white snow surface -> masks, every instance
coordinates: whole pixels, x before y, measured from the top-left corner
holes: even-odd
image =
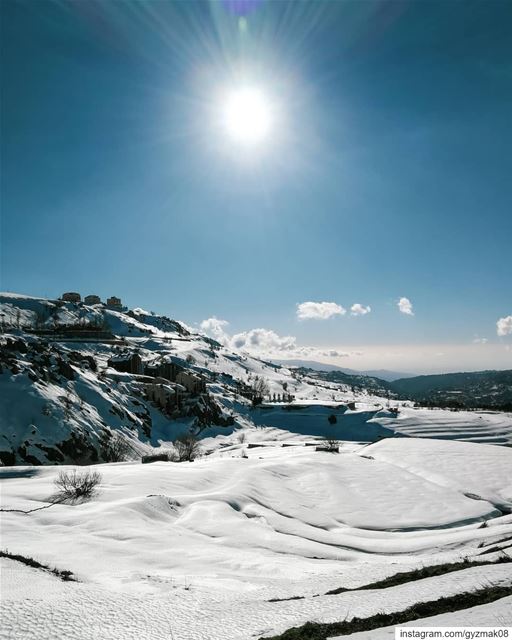
[[[379,461],[384,461],[420,476],[442,487],[454,488],[476,499],[487,500],[508,511],[512,511],[512,471],[509,448],[482,446],[472,443],[437,440],[411,439],[407,438],[392,442],[382,441],[366,448],[366,453]],[[475,473],[475,469],[486,469],[485,473]]]
[[[493,444],[512,444],[512,414],[503,412],[483,411],[453,411],[442,409],[413,408],[406,403],[401,403],[399,416],[391,416],[384,411],[376,415],[372,422],[378,422],[381,426],[392,428],[395,433],[413,437],[427,437],[439,439],[452,439]]]
[[[367,447],[347,443],[338,454],[315,451],[299,436],[289,438],[275,430],[247,429],[245,442],[218,447],[212,455],[192,463],[123,463],[94,466],[103,475],[97,496],[82,504],[59,504],[29,514],[2,512],[2,548],[60,569],[72,570],[81,583],[63,583],[58,578],[5,558],[2,563],[3,638],[122,638],[239,639],[270,635],[311,620],[336,621],[350,615],[369,616],[381,611],[398,611],[417,602],[478,588],[486,584],[512,584],[511,564],[486,565],[388,588],[326,596],[325,591],[342,586],[353,588],[411,568],[469,557],[492,558],[493,553],[477,556],[484,551],[509,544],[512,537],[512,515],[502,515],[491,501],[466,496],[475,485],[483,487],[490,497],[508,497],[512,452],[507,448],[423,439],[392,439]],[[54,490],[53,482],[61,467],[19,467],[0,469],[2,508],[30,509],[45,505]],[[269,603],[270,598],[286,598],[303,595],[303,599]],[[431,460],[444,457],[444,463],[433,469]],[[467,455],[472,473],[464,472]],[[412,462],[404,469],[404,458]]]

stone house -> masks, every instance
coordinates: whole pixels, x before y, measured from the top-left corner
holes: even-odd
[[[154,361],[145,365],[144,370],[145,375],[164,378],[170,381],[175,381],[178,373],[180,369],[180,367],[171,361],[158,360],[160,361]]]
[[[176,382],[184,386],[189,393],[195,395],[206,392],[206,385],[205,380],[201,377],[195,374],[191,373],[187,371],[180,371],[176,376]]]
[[[122,372],[141,375],[144,374],[144,364],[139,354],[135,353],[121,353],[121,354],[113,356],[108,360],[108,366]]]
[[[108,307],[113,309],[120,310],[123,308],[121,299],[115,296],[108,297],[106,303]]]
[[[164,409],[169,412],[181,408],[184,395],[186,394],[185,388],[178,384],[172,383],[163,378],[155,378],[152,382],[145,385],[145,390],[147,399],[155,403],[162,409]]]
[[[99,296],[92,294],[91,295],[87,295],[84,299],[84,303],[87,305],[93,305],[100,304],[101,300]]]
[[[63,301],[72,302],[74,303],[81,302],[81,296],[79,293],[75,292],[66,292],[62,294],[61,299]]]

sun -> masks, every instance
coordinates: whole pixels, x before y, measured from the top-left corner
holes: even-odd
[[[246,144],[254,144],[262,142],[269,134],[272,127],[272,108],[267,96],[259,88],[245,87],[234,90],[227,96],[224,107],[224,126],[227,133],[235,142]]]

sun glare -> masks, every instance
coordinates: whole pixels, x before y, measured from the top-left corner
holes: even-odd
[[[270,131],[272,123],[272,116],[270,103],[263,92],[255,88],[243,88],[233,91],[227,98],[224,109],[224,122],[227,133],[238,142],[248,144],[258,143],[266,138]]]

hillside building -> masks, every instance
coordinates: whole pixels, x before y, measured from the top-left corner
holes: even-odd
[[[101,300],[99,296],[92,294],[91,295],[87,295],[84,299],[84,303],[87,305],[93,305],[100,304]]]
[[[186,394],[185,388],[178,384],[170,382],[162,378],[155,378],[153,382],[145,385],[146,398],[153,402],[162,409],[166,410],[168,413],[181,408],[183,399]]]
[[[108,307],[115,310],[122,310],[123,308],[122,302],[121,299],[115,296],[108,297],[106,302]]]
[[[142,359],[138,353],[122,353],[121,354],[113,356],[109,359],[107,364],[118,371],[127,373],[140,375],[144,374],[144,365]]]
[[[186,371],[180,371],[176,376],[176,382],[184,386],[189,393],[195,395],[206,392],[206,384],[204,379],[197,375]]]
[[[170,381],[176,381],[177,374],[180,370],[180,367],[171,361],[167,361],[159,360],[160,361],[155,361],[145,364],[144,369],[145,375],[164,378]]]
[[[70,302],[74,303],[81,302],[81,295],[77,292],[66,292],[62,294],[61,299],[63,301]]]

